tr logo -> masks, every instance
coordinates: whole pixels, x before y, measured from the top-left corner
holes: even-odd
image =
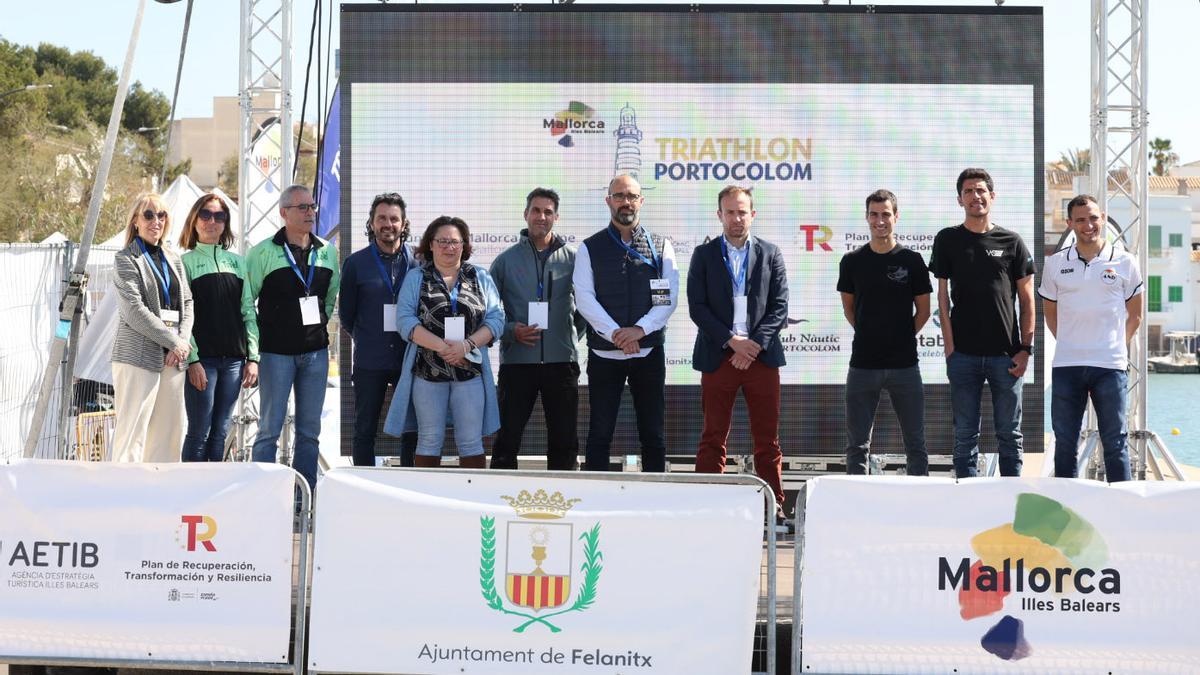
[[[804,242],[805,250],[810,252],[814,251],[817,247],[826,252],[832,252],[833,248],[829,243],[832,238],[832,232],[830,228],[825,226],[813,224],[802,224],[797,227],[804,235]]]
[[[187,551],[195,551],[198,544],[210,552],[217,552],[213,540],[217,532],[217,525],[215,520],[209,516],[199,515],[182,515],[181,520],[186,530],[186,538],[185,547]],[[199,528],[203,524],[203,531]]]

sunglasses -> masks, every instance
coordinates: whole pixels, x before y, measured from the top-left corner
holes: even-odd
[[[156,212],[151,209],[147,209],[140,214],[146,221],[151,222],[156,219],[166,222],[169,215],[167,211],[160,211]]]
[[[201,209],[198,213],[199,219],[206,222],[214,220],[218,223],[223,224],[227,222],[229,218],[228,214],[224,210],[213,211],[206,209]]]

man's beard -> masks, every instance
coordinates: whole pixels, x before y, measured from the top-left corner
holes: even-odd
[[[385,237],[383,232],[377,233],[375,238],[380,241],[393,241],[398,243],[402,243],[409,240],[409,232],[407,228],[400,230],[391,232],[392,236],[390,237]]]
[[[619,223],[626,226],[634,224],[636,222],[637,216],[636,212],[629,210],[618,210],[613,218]]]

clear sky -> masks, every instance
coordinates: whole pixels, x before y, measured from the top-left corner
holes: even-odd
[[[1156,0],[1149,9],[1149,135],[1170,138],[1183,163],[1200,160],[1200,125],[1196,121],[1196,93],[1190,88],[1195,68],[1192,30],[1200,23],[1200,4],[1194,0]],[[1090,3],[1086,0],[1007,0],[1006,6],[1043,6],[1045,11],[1046,159],[1053,160],[1064,150],[1089,146],[1090,71],[1089,40]],[[53,43],[76,50],[91,50],[117,69],[122,64],[137,0],[56,0],[46,3],[27,0],[0,0],[0,37],[21,44]],[[238,0],[195,0],[177,117],[210,116],[212,96],[236,96],[238,83]],[[134,67],[134,78],[170,97],[173,88],[185,7],[184,1],[169,6],[149,1]],[[295,29],[293,111],[299,116],[314,0],[295,0],[293,12]],[[874,0],[874,4],[993,6],[995,0],[958,0],[954,2]],[[308,120],[315,120],[315,78],[310,86]],[[790,4],[820,4],[813,0],[793,0]],[[443,4],[449,0],[421,0],[422,4]],[[333,31],[334,47],[338,46],[337,24]],[[783,4],[767,0],[757,0],[757,4]],[[847,4],[848,0],[832,0],[833,4]]]

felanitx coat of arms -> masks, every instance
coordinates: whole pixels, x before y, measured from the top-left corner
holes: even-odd
[[[533,624],[540,624],[555,634],[563,630],[548,620],[559,615],[587,610],[595,600],[602,567],[603,556],[599,548],[600,523],[596,523],[576,538],[573,523],[559,522],[580,499],[567,499],[558,491],[549,496],[544,489],[532,493],[523,489],[516,498],[505,495],[500,496],[514,509],[517,519],[505,522],[505,568],[503,577],[504,597],[496,588],[497,537],[495,517],[480,517],[481,533],[480,584],[483,597],[488,606],[495,611],[526,619],[512,631],[521,634]],[[571,603],[575,542],[582,541],[582,562],[578,567],[582,580]]]

